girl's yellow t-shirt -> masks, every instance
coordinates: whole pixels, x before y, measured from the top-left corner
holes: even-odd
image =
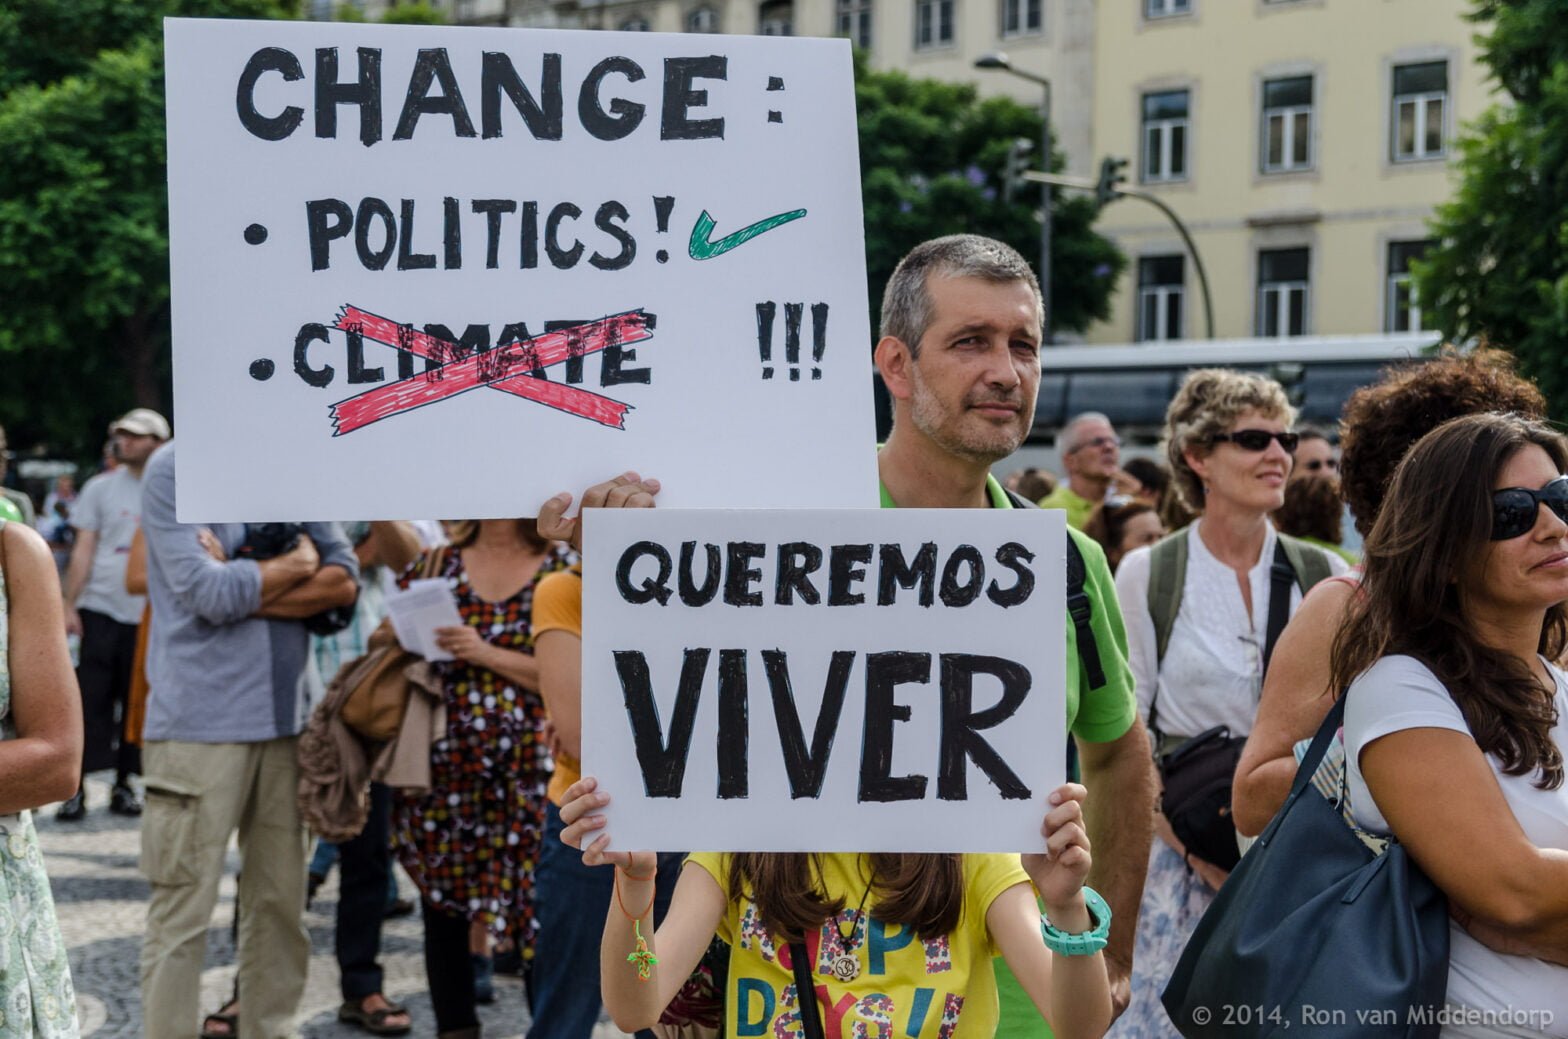
[[[819,856],[827,895],[846,900],[843,912],[806,938],[825,1037],[834,1039],[958,1039],[993,1036],[998,1022],[998,999],[992,959],[997,953],[986,925],[986,911],[1002,891],[1029,880],[1016,854],[967,854],[963,856],[964,905],[957,929],[943,937],[924,941],[908,928],[878,919],[875,906],[868,903],[856,921],[856,911],[867,886],[869,859],[856,853],[826,853]],[[755,904],[745,898],[730,905],[717,933],[731,945],[726,998],[727,1036],[739,1039],[800,1035],[798,1000],[788,944],[777,942],[762,925]],[[730,854],[694,853],[686,861],[707,871],[727,891]],[[842,982],[832,972],[832,962],[847,950],[858,960],[860,970],[852,981]]]

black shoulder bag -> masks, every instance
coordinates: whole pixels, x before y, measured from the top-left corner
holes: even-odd
[[[1308,1033],[1315,1039],[1359,1039],[1371,1035],[1396,1039],[1435,1039],[1440,1031],[1448,978],[1449,926],[1446,897],[1416,865],[1397,839],[1379,856],[1347,825],[1337,805],[1319,794],[1310,781],[1344,719],[1343,695],[1327,716],[1299,767],[1286,803],[1223,885],[1186,946],[1161,999],[1172,1021],[1186,1039],[1283,1039]]]

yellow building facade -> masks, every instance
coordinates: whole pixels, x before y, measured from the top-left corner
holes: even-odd
[[[1478,60],[1465,0],[1103,0],[1098,6],[1092,126],[1096,153],[1127,158],[1127,187],[1155,195],[1176,211],[1193,234],[1212,292],[1214,335],[1220,338],[1305,334],[1328,335],[1414,330],[1422,326],[1418,303],[1408,290],[1408,264],[1430,238],[1425,222],[1453,189],[1454,134],[1493,101]],[[1152,205],[1126,197],[1105,207],[1096,228],[1116,240],[1131,260],[1115,295],[1114,317],[1090,330],[1090,342],[1122,342],[1206,336],[1198,277],[1173,225]]]

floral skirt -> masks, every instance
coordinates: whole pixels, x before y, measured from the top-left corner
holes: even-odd
[[[25,812],[18,816],[0,818],[0,1039],[76,1039],[79,1035],[75,998],[65,944],[60,933],[50,887],[30,814]]]
[[[1159,998],[1196,926],[1216,895],[1196,874],[1189,871],[1179,855],[1157,836],[1151,849],[1148,872],[1139,912],[1129,1007],[1107,1035],[1120,1039],[1181,1039],[1165,1010]]]

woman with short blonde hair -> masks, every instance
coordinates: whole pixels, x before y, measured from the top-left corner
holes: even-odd
[[[1344,563],[1311,546],[1280,538],[1267,518],[1282,504],[1297,438],[1290,428],[1297,415],[1279,384],[1253,373],[1203,368],[1189,373],[1167,411],[1163,450],[1172,469],[1175,492],[1197,520],[1153,546],[1128,552],[1116,575],[1140,711],[1162,752],[1206,745],[1212,753],[1237,753],[1255,715],[1268,649],[1272,601],[1283,583],[1275,578],[1275,563],[1285,559],[1293,573],[1287,610],[1294,611],[1311,581],[1347,569]],[[1236,833],[1223,813],[1188,812],[1162,799],[1172,818],[1159,817],[1138,924],[1132,1002],[1112,1034],[1137,1038],[1177,1035],[1158,998],[1182,950],[1237,857]],[[1163,767],[1170,790],[1177,787],[1169,765]]]

